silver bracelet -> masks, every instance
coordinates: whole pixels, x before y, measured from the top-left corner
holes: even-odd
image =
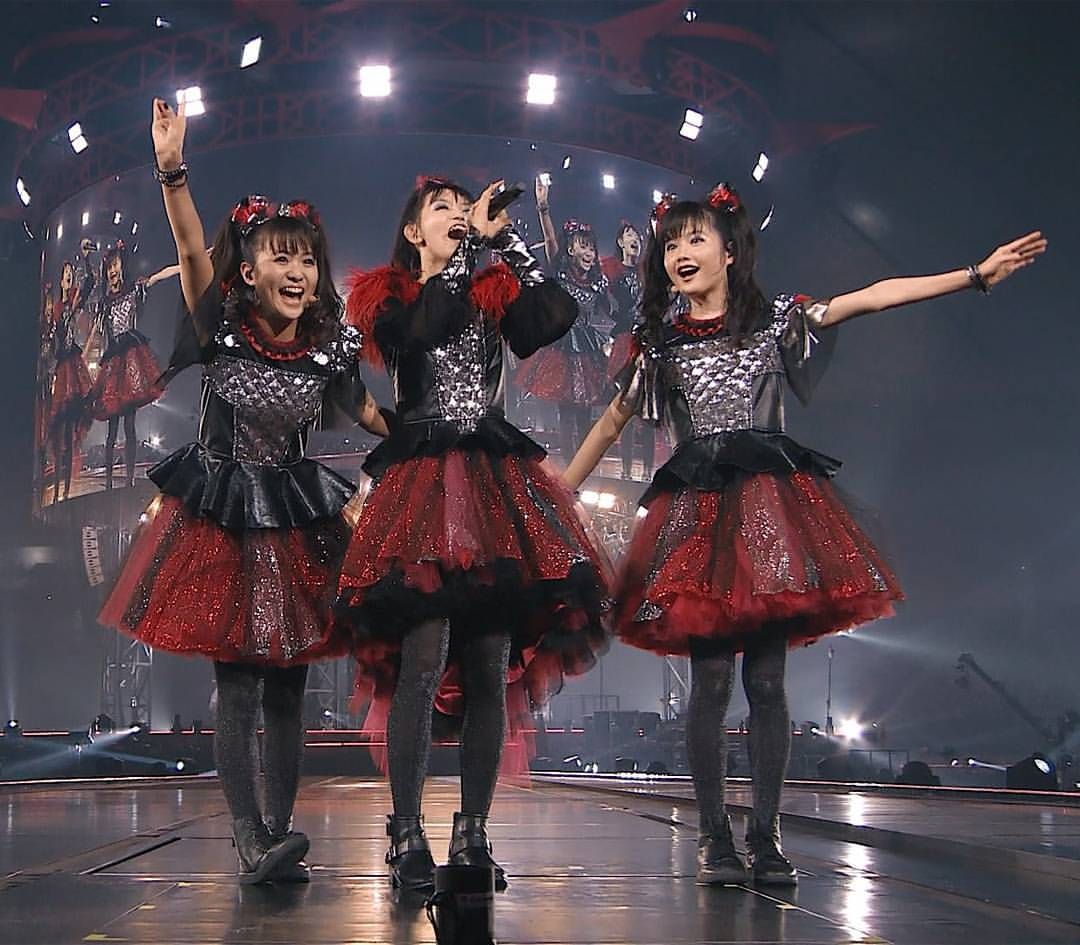
[[[990,287],[976,265],[972,264],[967,267],[967,274],[973,287],[983,295],[988,295],[990,292]]]

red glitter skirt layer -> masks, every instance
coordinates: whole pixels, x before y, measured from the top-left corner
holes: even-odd
[[[149,506],[146,519],[135,538],[120,575],[98,618],[100,623],[126,633],[158,649],[187,654],[199,654],[215,660],[286,666],[347,654],[348,639],[333,619],[333,602],[340,564],[351,532],[341,515],[292,528],[227,530],[211,519],[192,514],[178,498],[162,495]]]
[[[422,620],[449,618],[453,637],[496,630],[511,634],[512,648],[509,682],[518,686],[524,705],[541,706],[561,685],[564,677],[589,670],[607,641],[602,619],[607,600],[607,570],[574,510],[572,493],[534,458],[492,454],[481,449],[454,449],[437,456],[417,456],[389,466],[364,503],[342,570],[339,608],[348,614],[356,630],[356,655],[361,679],[373,685],[377,696],[393,693],[402,634]],[[454,713],[456,681],[452,644],[451,664],[440,690],[439,705]]]
[[[129,331],[120,336],[103,357],[91,398],[94,417],[99,420],[106,420],[140,408],[158,399],[164,392],[158,381],[162,371],[146,337],[136,331]]]
[[[616,632],[626,643],[663,654],[688,654],[692,639],[730,639],[739,647],[768,625],[786,621],[790,644],[803,643],[893,613],[893,602],[903,597],[897,581],[873,544],[862,532],[825,477],[798,471],[787,473],[736,473],[723,490],[710,491],[693,488],[656,493],[637,527],[619,574],[616,592]]]
[[[517,371],[516,381],[524,391],[539,399],[553,402],[592,405],[606,403],[608,391],[605,360],[601,351],[587,351],[577,352],[561,349],[556,345],[550,345],[525,361]]]

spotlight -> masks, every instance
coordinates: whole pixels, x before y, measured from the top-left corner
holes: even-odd
[[[26,220],[23,220],[22,223],[23,228],[26,235],[27,239],[31,241],[37,239],[33,231]]]
[[[599,493],[593,490],[583,490],[580,495],[580,499],[583,505],[597,505],[599,501]]]
[[[563,158],[562,165],[563,170],[567,170],[570,168],[572,161],[571,155],[567,155]]]
[[[184,105],[184,112],[187,117],[192,117],[205,114],[205,106],[203,101],[201,87],[195,86],[177,90],[176,95],[177,106]]]
[[[698,11],[692,8],[687,8],[683,14],[683,19],[688,23],[694,22],[698,17]]]
[[[659,204],[663,197],[662,191],[654,189],[652,192],[652,201],[654,205]]]
[[[96,15],[91,15],[90,19],[92,23],[97,24],[101,23],[100,22],[100,18]]]
[[[182,773],[186,767],[186,763],[184,759],[178,759],[175,763],[175,768],[178,773]]]
[[[166,29],[172,27],[172,23],[164,17],[158,16],[155,19],[155,27],[159,29]]]
[[[760,230],[763,231],[769,226],[773,218],[774,210],[774,206],[770,206],[769,210],[762,222],[760,226]]]
[[[81,218],[81,223],[84,228],[89,224],[90,219],[90,215],[89,211],[83,211]]]
[[[549,105],[554,104],[557,84],[557,79],[556,75],[533,73],[528,76],[528,86],[526,96],[526,102],[530,104]]]
[[[131,229],[131,234],[136,235],[138,231],[138,221],[133,221]]]
[[[1006,787],[1013,790],[1056,791],[1060,789],[1055,765],[1041,753],[1035,753],[1006,768]]]
[[[58,222],[56,232],[56,237],[57,241],[61,241],[63,234],[63,224]]]
[[[551,183],[551,176],[549,172],[544,172],[540,174],[539,173],[538,178],[541,184],[545,186],[550,187]]]
[[[611,190],[615,189],[616,183],[614,175],[609,173],[604,173],[602,176],[602,182],[604,189]]]
[[[150,435],[148,440],[150,447],[155,449],[159,448],[162,444],[162,437],[159,435],[154,434]]]
[[[22,733],[21,726],[18,720],[13,718],[8,720],[5,727],[5,735],[13,737],[21,736]]]
[[[752,172],[753,179],[758,182],[762,180],[769,165],[769,158],[764,152],[760,153],[756,164]]]
[[[389,66],[385,65],[362,66],[359,71],[359,92],[362,97],[388,97],[391,92],[391,71]]]
[[[246,68],[258,62],[261,52],[262,37],[258,36],[251,39],[244,45],[241,58],[240,67],[242,69]]]
[[[31,202],[31,195],[23,179],[19,177],[16,182],[16,191],[21,201],[24,206],[29,206]]]
[[[113,219],[113,225],[119,225],[122,219],[122,213],[118,210],[114,212]]]
[[[683,122],[679,132],[680,135],[690,140],[697,140],[703,125],[703,120],[704,116],[700,112],[688,108],[685,110]]]
[[[838,735],[842,738],[850,740],[857,740],[862,736],[864,729],[863,725],[856,719],[850,718],[842,721],[838,729]]]
[[[68,132],[69,142],[74,153],[78,154],[85,150],[88,146],[88,141],[84,134],[81,123],[77,122],[68,127]]]
[[[642,506],[637,509],[636,513],[636,517],[639,519],[646,517],[648,513],[647,507]]]
[[[616,500],[615,494],[608,492],[602,492],[598,494],[596,505],[600,510],[610,510],[614,508]]]

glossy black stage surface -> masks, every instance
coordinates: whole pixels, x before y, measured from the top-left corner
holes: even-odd
[[[552,778],[500,787],[491,821],[495,851],[512,878],[509,891],[497,897],[496,938],[505,945],[748,943],[964,943],[1029,945],[1080,941],[1080,798],[1012,795],[990,792],[932,792],[790,787],[786,796],[785,844],[800,873],[796,891],[695,886],[696,817],[685,781]],[[435,938],[419,905],[395,901],[384,876],[384,820],[390,799],[384,782],[331,776],[304,783],[296,823],[312,837],[313,882],[307,887],[237,887],[224,803],[214,779],[0,786],[0,943],[130,942],[135,943],[431,943]],[[458,791],[453,779],[431,779],[424,804],[436,852],[444,854]],[[731,799],[736,814],[750,800],[746,785],[737,785]]]

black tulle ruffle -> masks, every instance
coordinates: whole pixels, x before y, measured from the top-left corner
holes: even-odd
[[[175,452],[150,470],[149,477],[165,494],[179,498],[192,513],[210,518],[229,529],[289,528],[309,525],[316,521],[338,515],[355,491],[355,485],[320,463],[307,459],[285,466],[260,465],[240,462],[212,455],[196,442]]]

